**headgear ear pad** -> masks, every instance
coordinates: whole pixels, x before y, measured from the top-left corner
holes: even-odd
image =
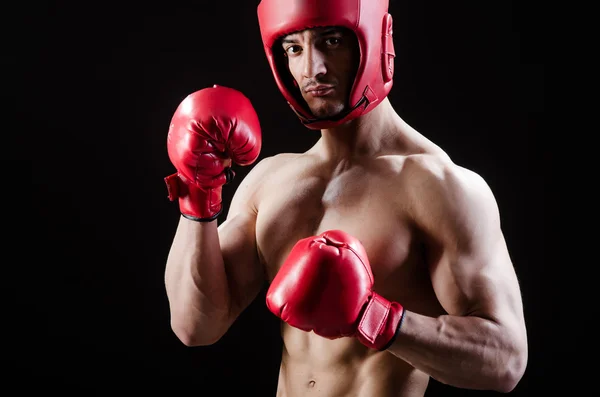
[[[393,84],[394,62],[395,55],[392,36],[392,18],[388,11],[388,0],[261,0],[258,9],[259,25],[266,55],[277,85],[291,107],[296,113],[303,124],[312,129],[332,128],[369,112],[387,96]],[[304,101],[294,94],[294,82],[284,58],[277,55],[279,41],[283,36],[310,28],[326,26],[340,26],[351,30],[356,36],[360,53],[360,59],[353,85],[349,95],[348,109],[337,117],[320,119],[314,117]]]

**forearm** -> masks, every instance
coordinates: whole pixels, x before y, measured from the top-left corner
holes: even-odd
[[[526,352],[515,343],[511,332],[495,322],[478,317],[470,316],[463,317],[446,315],[434,318],[407,311],[396,339],[388,351],[426,373],[440,382],[457,387],[471,389],[493,390],[507,392],[513,389],[523,373],[526,360]]]
[[[171,326],[178,337],[187,345],[198,345],[214,343],[224,332],[228,326],[230,302],[230,296],[223,258],[220,247],[216,221],[210,222],[195,222],[182,217],[178,226],[167,261],[165,276],[165,283],[171,314]]]

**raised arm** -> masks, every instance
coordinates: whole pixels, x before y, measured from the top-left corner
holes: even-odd
[[[410,158],[406,164],[408,176],[413,180],[412,201],[416,220],[426,239],[427,258],[432,284],[438,299],[447,314],[434,318],[407,311],[396,340],[389,351],[441,382],[461,388],[494,390],[507,393],[517,385],[525,370],[528,356],[526,330],[519,284],[501,229],[499,210],[491,189],[480,176],[446,161],[441,162],[423,157]]]
[[[171,328],[183,343],[190,346],[213,344],[224,334],[241,311],[259,291],[262,284],[262,271],[257,254],[254,229],[256,218],[254,191],[261,177],[260,163],[250,172],[235,194],[226,220],[219,228],[216,220],[222,209],[221,190],[228,176],[228,167],[231,162],[247,166],[257,158],[260,147],[260,130],[256,114],[246,97],[234,90],[217,86],[194,93],[187,97],[176,110],[169,132],[168,141],[169,156],[178,172],[166,178],[171,200],[178,200],[181,216],[167,260],[165,275],[165,281],[171,316]]]
[[[213,344],[222,337],[242,311],[249,305],[259,292],[264,282],[264,270],[257,253],[255,229],[256,215],[253,197],[256,188],[268,161],[264,159],[251,170],[234,194],[226,220],[218,228],[216,221],[205,223],[195,222],[181,217],[167,262],[165,279],[171,312],[171,325],[175,333],[182,342],[189,346]]]

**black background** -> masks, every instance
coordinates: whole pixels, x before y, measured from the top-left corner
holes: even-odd
[[[83,395],[147,394],[240,395],[253,391],[262,396],[274,396],[281,348],[277,319],[266,310],[263,292],[218,343],[209,347],[187,348],[171,332],[163,278],[165,262],[179,217],[177,205],[168,201],[163,177],[174,172],[166,154],[166,133],[173,110],[188,93],[215,84],[235,87],[251,99],[263,125],[263,148],[259,159],[281,152],[307,150],[318,138],[318,133],[302,127],[276,87],[263,52],[256,16],[257,1],[197,1],[191,2],[53,2],[25,4],[5,15],[5,96],[13,125],[5,130],[5,155],[5,279],[8,295],[4,319],[11,336],[6,339],[5,359],[23,390],[38,389]],[[554,263],[545,250],[553,235],[546,223],[551,194],[548,187],[552,157],[543,132],[544,68],[542,40],[543,10],[528,2],[439,2],[391,1],[396,49],[395,82],[389,100],[406,121],[449,153],[455,162],[484,176],[499,201],[503,230],[521,283],[530,343],[529,363],[524,378],[511,395],[528,396],[543,389],[558,351],[548,349],[547,310],[544,288]],[[460,390],[431,381],[427,395],[491,395],[497,393]],[[235,189],[251,167],[237,168],[237,178],[224,189],[225,212]]]

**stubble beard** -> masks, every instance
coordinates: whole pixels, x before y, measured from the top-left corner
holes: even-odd
[[[328,100],[318,100],[317,103],[309,105],[311,111],[314,116],[319,119],[335,117],[343,112],[345,108],[345,104],[340,101]]]

